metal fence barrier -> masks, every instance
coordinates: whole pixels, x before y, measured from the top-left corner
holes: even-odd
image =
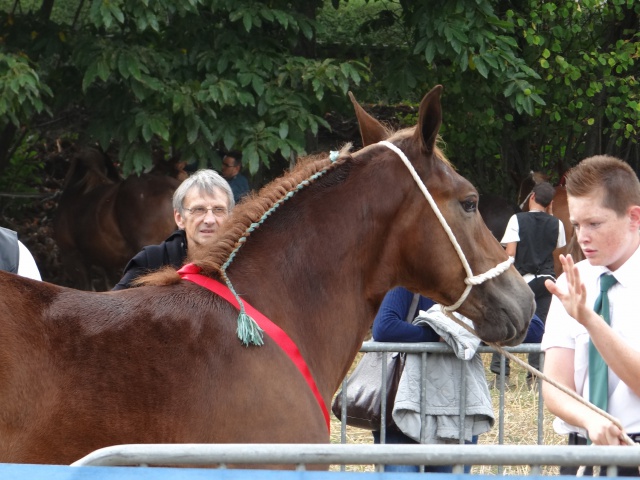
[[[476,465],[495,466],[500,476],[503,466],[529,466],[529,475],[541,475],[543,467],[552,466],[578,467],[582,465],[609,466],[608,476],[616,476],[616,467],[640,467],[640,449],[633,447],[543,445],[543,404],[539,387],[537,413],[538,445],[504,445],[505,362],[502,356],[500,379],[496,386],[499,390],[498,445],[431,445],[419,444],[407,445],[346,444],[346,423],[342,421],[341,444],[155,444],[118,445],[98,450],[75,462],[71,466],[153,466],[160,465],[191,466],[261,468],[286,465],[299,471],[310,468],[338,466],[342,472],[347,465],[373,465],[376,472],[382,472],[385,464],[421,465],[429,466],[453,465],[453,474],[463,473],[463,465]],[[422,354],[422,386],[426,375],[429,353],[453,353],[450,347],[443,343],[392,343],[364,342],[361,352],[402,352]],[[539,344],[525,344],[505,349],[513,353],[540,353]],[[482,354],[492,354],[494,349],[482,345],[477,351]],[[465,387],[463,383],[460,394],[465,396]],[[386,372],[382,371],[382,382],[386,380]],[[461,362],[461,368],[466,368],[466,362]],[[386,370],[386,362],[382,362],[383,370]],[[541,353],[541,366],[545,354]],[[384,404],[381,411],[386,412]]]
[[[547,465],[567,466],[594,465],[632,467],[640,466],[640,450],[634,447],[596,446],[584,447],[566,446],[476,445],[395,445],[287,444],[144,444],[111,446],[98,450],[75,462],[71,466],[131,466],[176,465],[184,466],[203,465],[225,468],[229,465],[242,465],[248,467],[271,465],[292,465],[297,470],[306,470],[307,465],[352,465],[396,463],[416,465],[455,465],[453,473],[462,473],[462,464],[487,465],[531,465],[531,475],[540,475],[541,467]],[[616,476],[611,468],[607,474]]]
[[[386,352],[390,353],[399,352],[421,354],[421,392],[424,388],[425,379],[428,374],[428,354],[433,353],[454,355],[453,350],[448,344],[440,342],[406,343],[376,342],[363,342],[360,352]],[[498,441],[500,445],[504,444],[505,400],[505,357],[501,355],[499,379],[496,386],[499,390],[498,427]],[[540,344],[522,344],[514,347],[504,347],[505,350],[511,353],[540,353],[540,364],[542,369],[544,354],[540,349]],[[544,406],[539,387],[537,393],[538,402],[537,415],[537,441],[539,445],[543,444],[543,432]],[[342,411],[341,443],[346,444],[346,425],[345,421],[346,415],[346,378],[342,386]],[[386,437],[386,397],[382,396],[381,412],[383,417],[382,421],[381,440]],[[460,416],[461,420],[461,427],[463,427],[465,414],[464,410],[466,387],[463,382],[460,386],[461,404]],[[481,346],[476,351],[481,354],[491,354],[497,351],[493,347]],[[386,362],[382,362],[381,378],[384,389],[386,386]],[[423,418],[426,406],[426,399],[421,397],[421,418]],[[461,361],[461,368],[468,368],[467,362]],[[461,439],[460,444],[465,443],[460,434]]]

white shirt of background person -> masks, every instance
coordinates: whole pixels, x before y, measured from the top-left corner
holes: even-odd
[[[18,241],[19,249],[19,261],[17,273],[18,275],[40,281],[42,280],[37,266],[34,258],[30,252],[27,248],[22,242]]]

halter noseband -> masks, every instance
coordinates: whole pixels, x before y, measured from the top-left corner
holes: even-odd
[[[447,306],[442,306],[443,311],[448,314],[458,309],[466,299],[470,292],[472,287],[484,283],[485,281],[498,276],[506,271],[515,260],[511,257],[484,273],[474,276],[470,266],[455,236],[428,190],[417,173],[415,169],[402,150],[393,144],[387,141],[382,141],[378,143],[383,145],[395,152],[407,167],[413,178],[429,203],[443,228],[447,234],[453,246],[461,261],[467,276],[464,281],[466,285],[465,289],[459,299],[453,305]]]

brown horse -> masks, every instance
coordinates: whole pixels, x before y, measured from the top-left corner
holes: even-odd
[[[452,168],[435,145],[441,122],[440,85],[422,99],[417,126],[390,134],[354,101],[365,147],[352,155],[344,148],[339,157],[305,162],[238,206],[221,229],[219,243],[191,253],[191,259],[211,278],[226,276],[242,299],[272,320],[297,346],[320,395],[316,396],[289,356],[266,334],[263,346],[245,346],[237,339],[238,310],[212,292],[180,277],[171,268],[148,276],[149,285],[117,292],[96,293],[73,290],[0,272],[0,463],[68,463],[107,445],[131,443],[322,443],[330,441],[324,413],[356,355],[386,292],[399,284],[449,306],[461,297],[469,277],[449,237],[422,189],[425,184],[474,275],[483,274],[508,259],[477,213],[478,191]],[[522,341],[534,309],[532,293],[512,265],[505,272],[472,288],[458,311],[474,320],[481,339],[513,346]],[[408,157],[407,165],[391,146]],[[376,143],[387,138],[390,146]]]
[[[73,158],[67,175],[54,220],[55,239],[59,247],[63,266],[66,270],[72,286],[87,290],[93,289],[91,278],[95,267],[102,269],[106,278],[104,289],[110,289],[118,280],[126,263],[146,245],[159,243],[167,237],[176,227],[173,217],[172,194],[181,182],[174,178],[157,174],[144,174],[140,176],[131,176],[124,180],[119,179],[116,172],[102,153],[92,149],[85,149]]]
[[[506,227],[511,216],[522,210],[515,204],[502,197],[491,194],[481,194],[478,206],[478,210],[485,223],[496,239],[500,241],[504,235]]]

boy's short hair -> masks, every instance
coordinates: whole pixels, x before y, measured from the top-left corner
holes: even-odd
[[[618,158],[606,155],[597,155],[585,159],[569,170],[566,176],[566,184],[568,196],[579,197],[589,195],[599,188],[604,189],[603,206],[615,211],[619,216],[624,215],[629,207],[635,205],[640,205],[640,183],[636,174],[629,164]]]

